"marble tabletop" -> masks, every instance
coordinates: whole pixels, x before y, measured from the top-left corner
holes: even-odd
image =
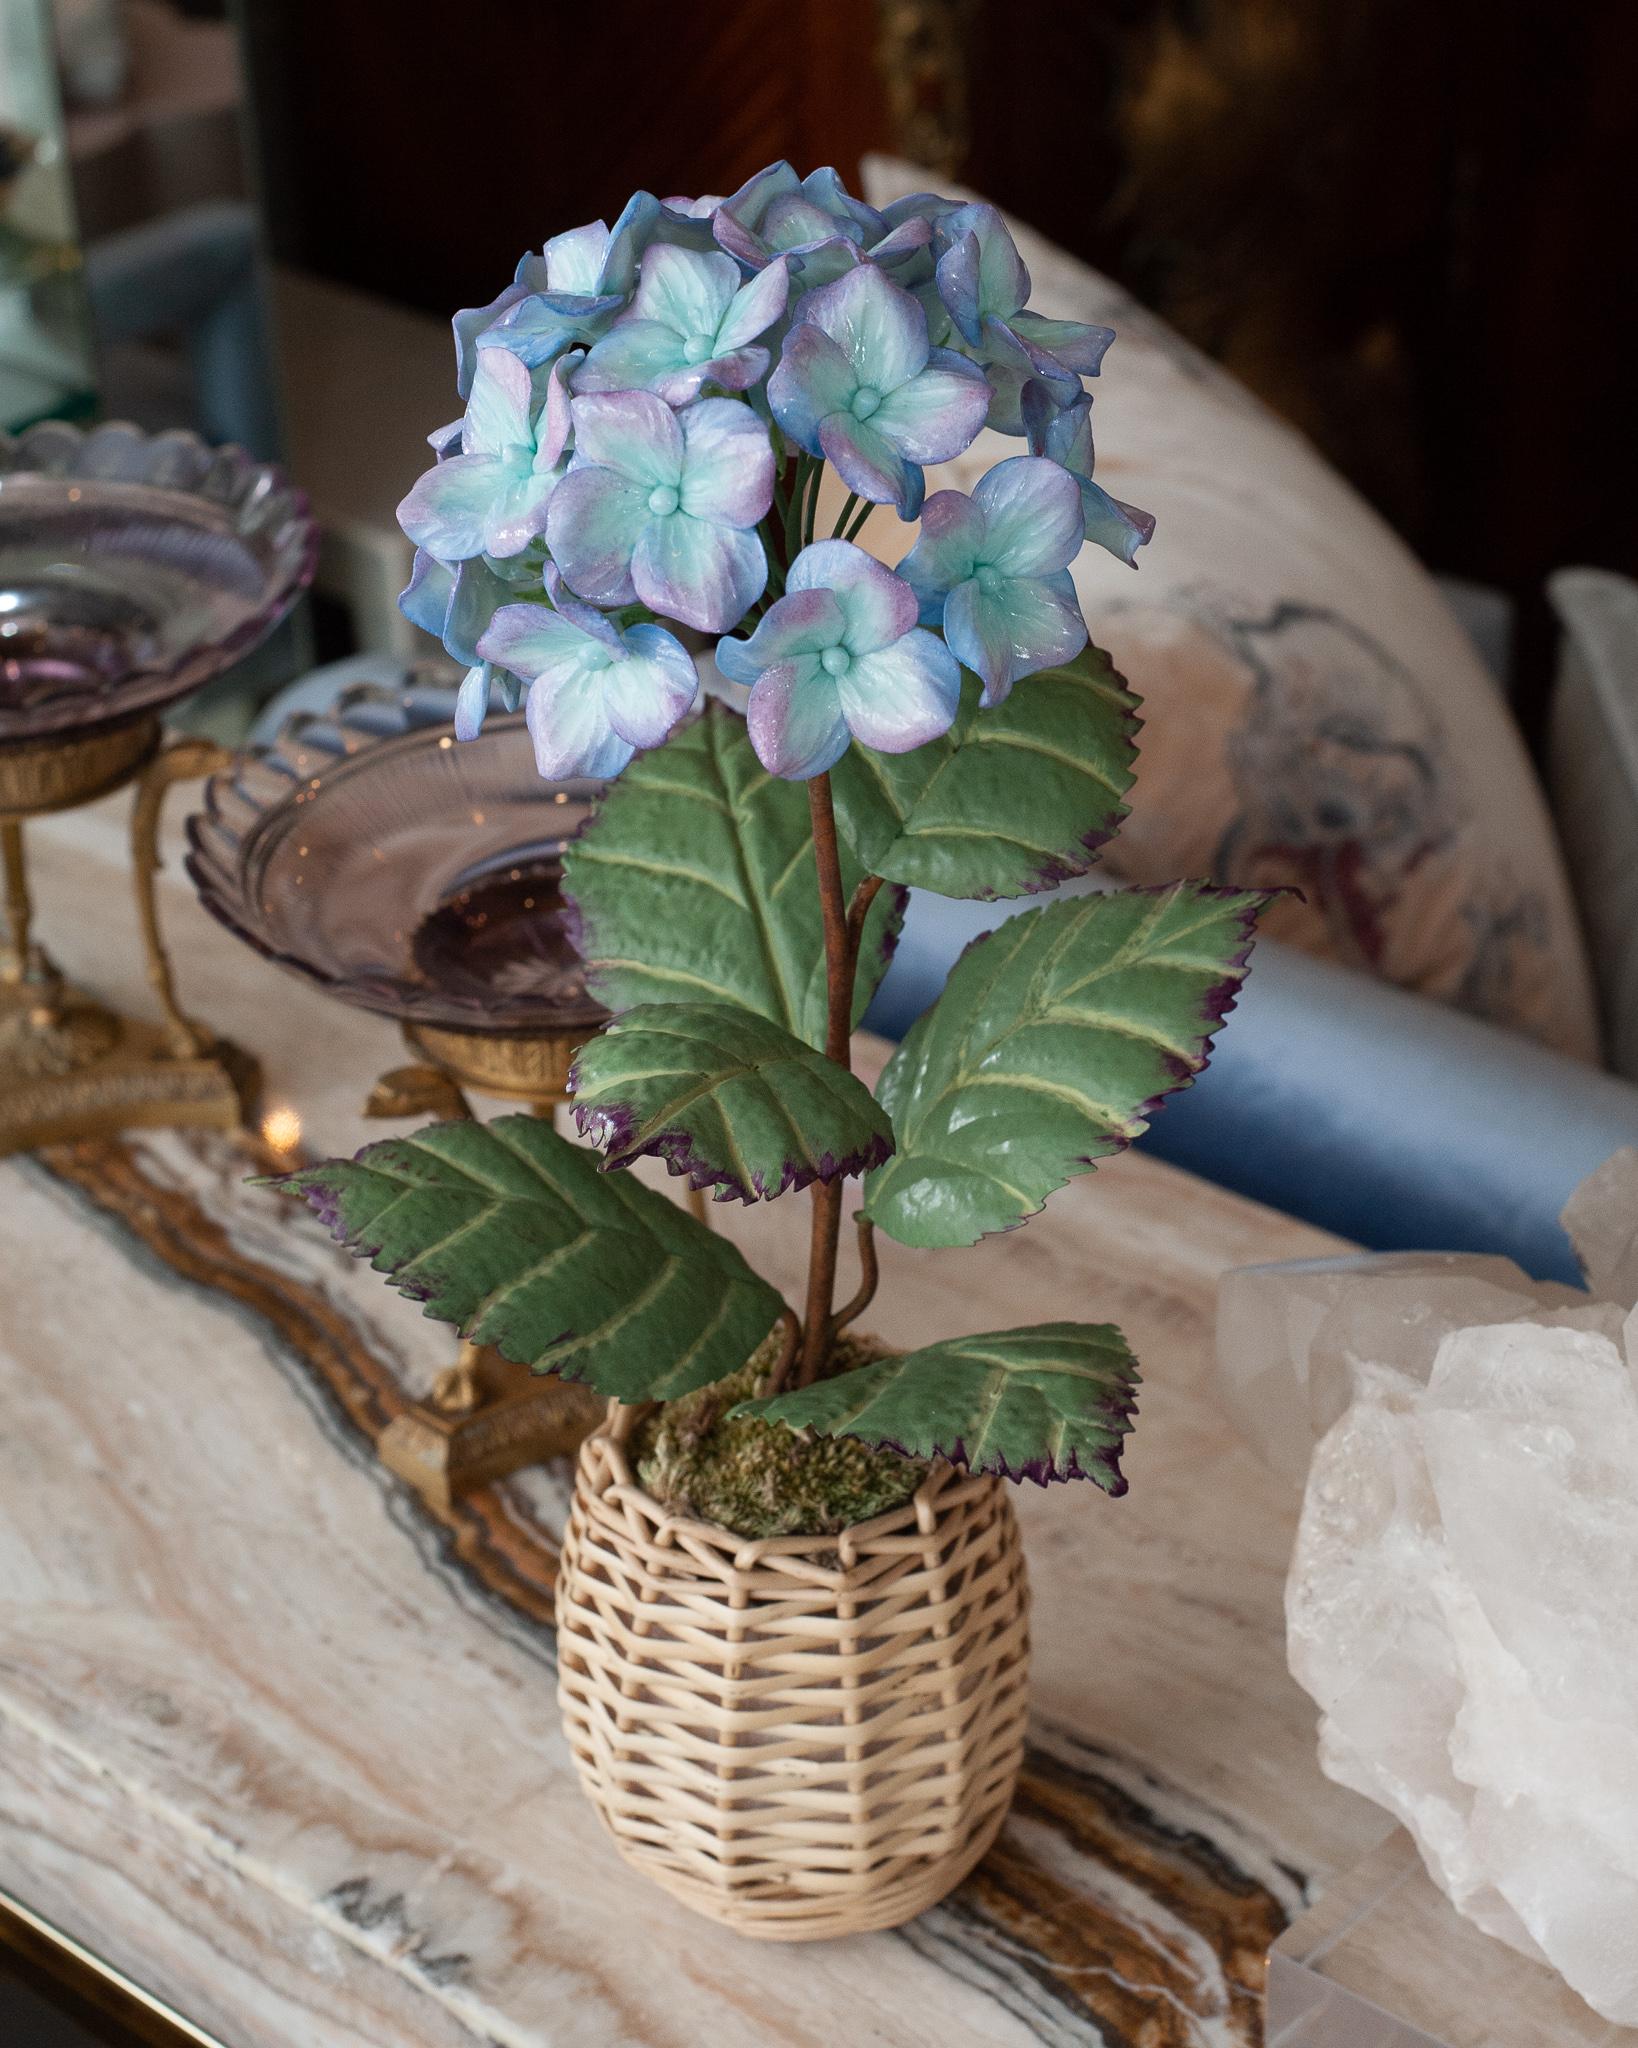
[[[0,1886],[231,2048],[712,2048],[1122,2044],[1122,2048],[1236,2048],[1261,2041],[1265,1951],[1289,1920],[1386,1833],[1380,1813],[1318,1772],[1312,1706],[1285,1672],[1281,1592],[1298,1500],[1234,1439],[1209,1387],[1214,1286],[1225,1267],[1331,1250],[1322,1234],[1134,1154],[1065,1189],[1031,1229],[960,1252],[910,1255],[887,1243],[875,1327],[892,1342],[1057,1316],[1119,1321],[1146,1374],[1125,1500],[1070,1486],[1021,1493],[1034,1596],[1034,1730],[1017,1804],[997,1848],[952,1899],[899,1932],[801,1948],[750,1945],[694,1917],[625,1870],[578,1790],[554,1714],[550,1591],[567,1471],[525,1472],[437,1521],[374,1461],[370,1433],[449,1358],[450,1337],[331,1245],[297,1206],[243,1185],[245,1162],[225,1138],[164,1135],[64,1147],[0,1169]],[[389,1025],[336,1006],[233,943],[195,905],[173,857],[163,898],[186,1002],[263,1059],[271,1102],[297,1109],[311,1145],[347,1151],[396,1127],[362,1120],[367,1085],[405,1056]],[[136,1007],[142,980],[121,882],[121,815],[104,805],[33,832],[41,933],[69,971]],[[808,1219],[801,1199],[714,1212],[781,1285],[795,1282]]]

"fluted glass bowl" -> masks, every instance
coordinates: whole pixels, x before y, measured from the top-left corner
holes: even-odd
[[[53,420],[0,440],[0,745],[76,733],[160,708],[202,685],[252,649],[277,624],[312,577],[318,542],[307,499],[275,466],[256,462],[235,447],[212,449],[190,432],[145,433],[115,422],[86,431]]]
[[[562,850],[589,815],[600,786],[541,780],[521,716],[492,718],[477,739],[456,744],[446,722],[416,727],[425,697],[367,687],[350,692],[332,715],[294,717],[271,746],[246,752],[206,784],[203,809],[190,819],[187,867],[208,910],[256,950],[356,1006],[403,1021],[458,1029],[523,1033],[597,1026],[607,1014],[585,991],[582,966],[568,933],[560,889]]]

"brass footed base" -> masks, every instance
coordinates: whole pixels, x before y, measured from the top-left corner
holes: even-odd
[[[486,1348],[463,1347],[461,1363],[442,1377],[433,1398],[401,1412],[382,1433],[376,1446],[383,1463],[438,1508],[448,1509],[459,1495],[527,1466],[555,1456],[572,1456],[604,1416],[608,1403],[590,1389],[536,1374]]]
[[[0,1156],[74,1138],[109,1135],[131,1127],[182,1126],[234,1130],[252,1119],[259,1090],[259,1070],[249,1056],[223,1041],[183,1055],[166,1028],[120,1017],[71,987],[0,982]]]

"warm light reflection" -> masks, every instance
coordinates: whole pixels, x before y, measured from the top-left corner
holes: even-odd
[[[264,1118],[261,1127],[262,1138],[271,1150],[281,1153],[292,1152],[300,1142],[303,1128],[300,1116],[293,1108],[282,1106],[270,1110]]]

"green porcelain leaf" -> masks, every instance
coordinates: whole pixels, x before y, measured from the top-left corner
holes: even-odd
[[[826,994],[823,936],[806,785],[774,778],[757,762],[742,719],[715,702],[662,746],[635,759],[566,856],[564,886],[575,913],[576,938],[593,992],[615,1012],[649,1002],[737,1003],[817,1048],[825,1042]],[[856,1022],[882,976],[902,917],[903,891],[882,890],[863,933],[855,1003]],[[844,885],[850,894],[864,871],[844,849]]]
[[[1035,893],[1090,870],[1097,850],[1118,827],[1133,778],[1137,699],[1125,689],[1105,653],[1089,647],[1071,663],[1027,677],[997,708],[980,710],[978,680],[964,675],[961,710],[947,735],[902,755],[882,755],[855,744],[832,771],[839,822],[862,863],[890,880],[954,897],[989,899]]]
[[[877,1091],[896,1132],[897,1152],[865,1182],[863,1212],[892,1237],[913,1246],[957,1246],[1015,1226],[1040,1208],[1050,1193],[1138,1137],[1163,1098],[1195,1077],[1243,977],[1263,894],[1182,882],[1162,889],[1128,889],[1064,900],[1019,915],[966,949],[937,1003],[919,1019],[885,1068]]]
[[[558,1135],[544,1119],[515,1114],[491,1122],[451,1121],[368,1146],[353,1161],[331,1160],[271,1182],[304,1197],[342,1243],[475,1342],[494,1345],[508,1358],[576,1380],[623,1401],[672,1398],[741,1368],[776,1321],[783,1305],[777,1292],[754,1274],[731,1244],[633,1176],[603,1174],[598,1155]]]
[[[919,1458],[942,1457],[974,1471],[1039,1482],[1086,1477],[1115,1496],[1128,1489],[1119,1465],[1123,1438],[1131,1428],[1139,1370],[1119,1329],[1062,1322],[941,1342],[900,1357],[889,1357],[799,1390],[739,1405],[734,1414],[759,1416],[827,1436],[848,1435]]]
[[[889,1118],[858,1079],[778,1025],[728,1005],[697,1003],[643,1004],[625,1013],[580,1051],[571,1080],[578,1128],[606,1151],[608,1166],[621,1167],[646,1154],[659,1156],[697,1188],[717,1186],[719,1199],[757,1200],[877,1166],[892,1153]]]

